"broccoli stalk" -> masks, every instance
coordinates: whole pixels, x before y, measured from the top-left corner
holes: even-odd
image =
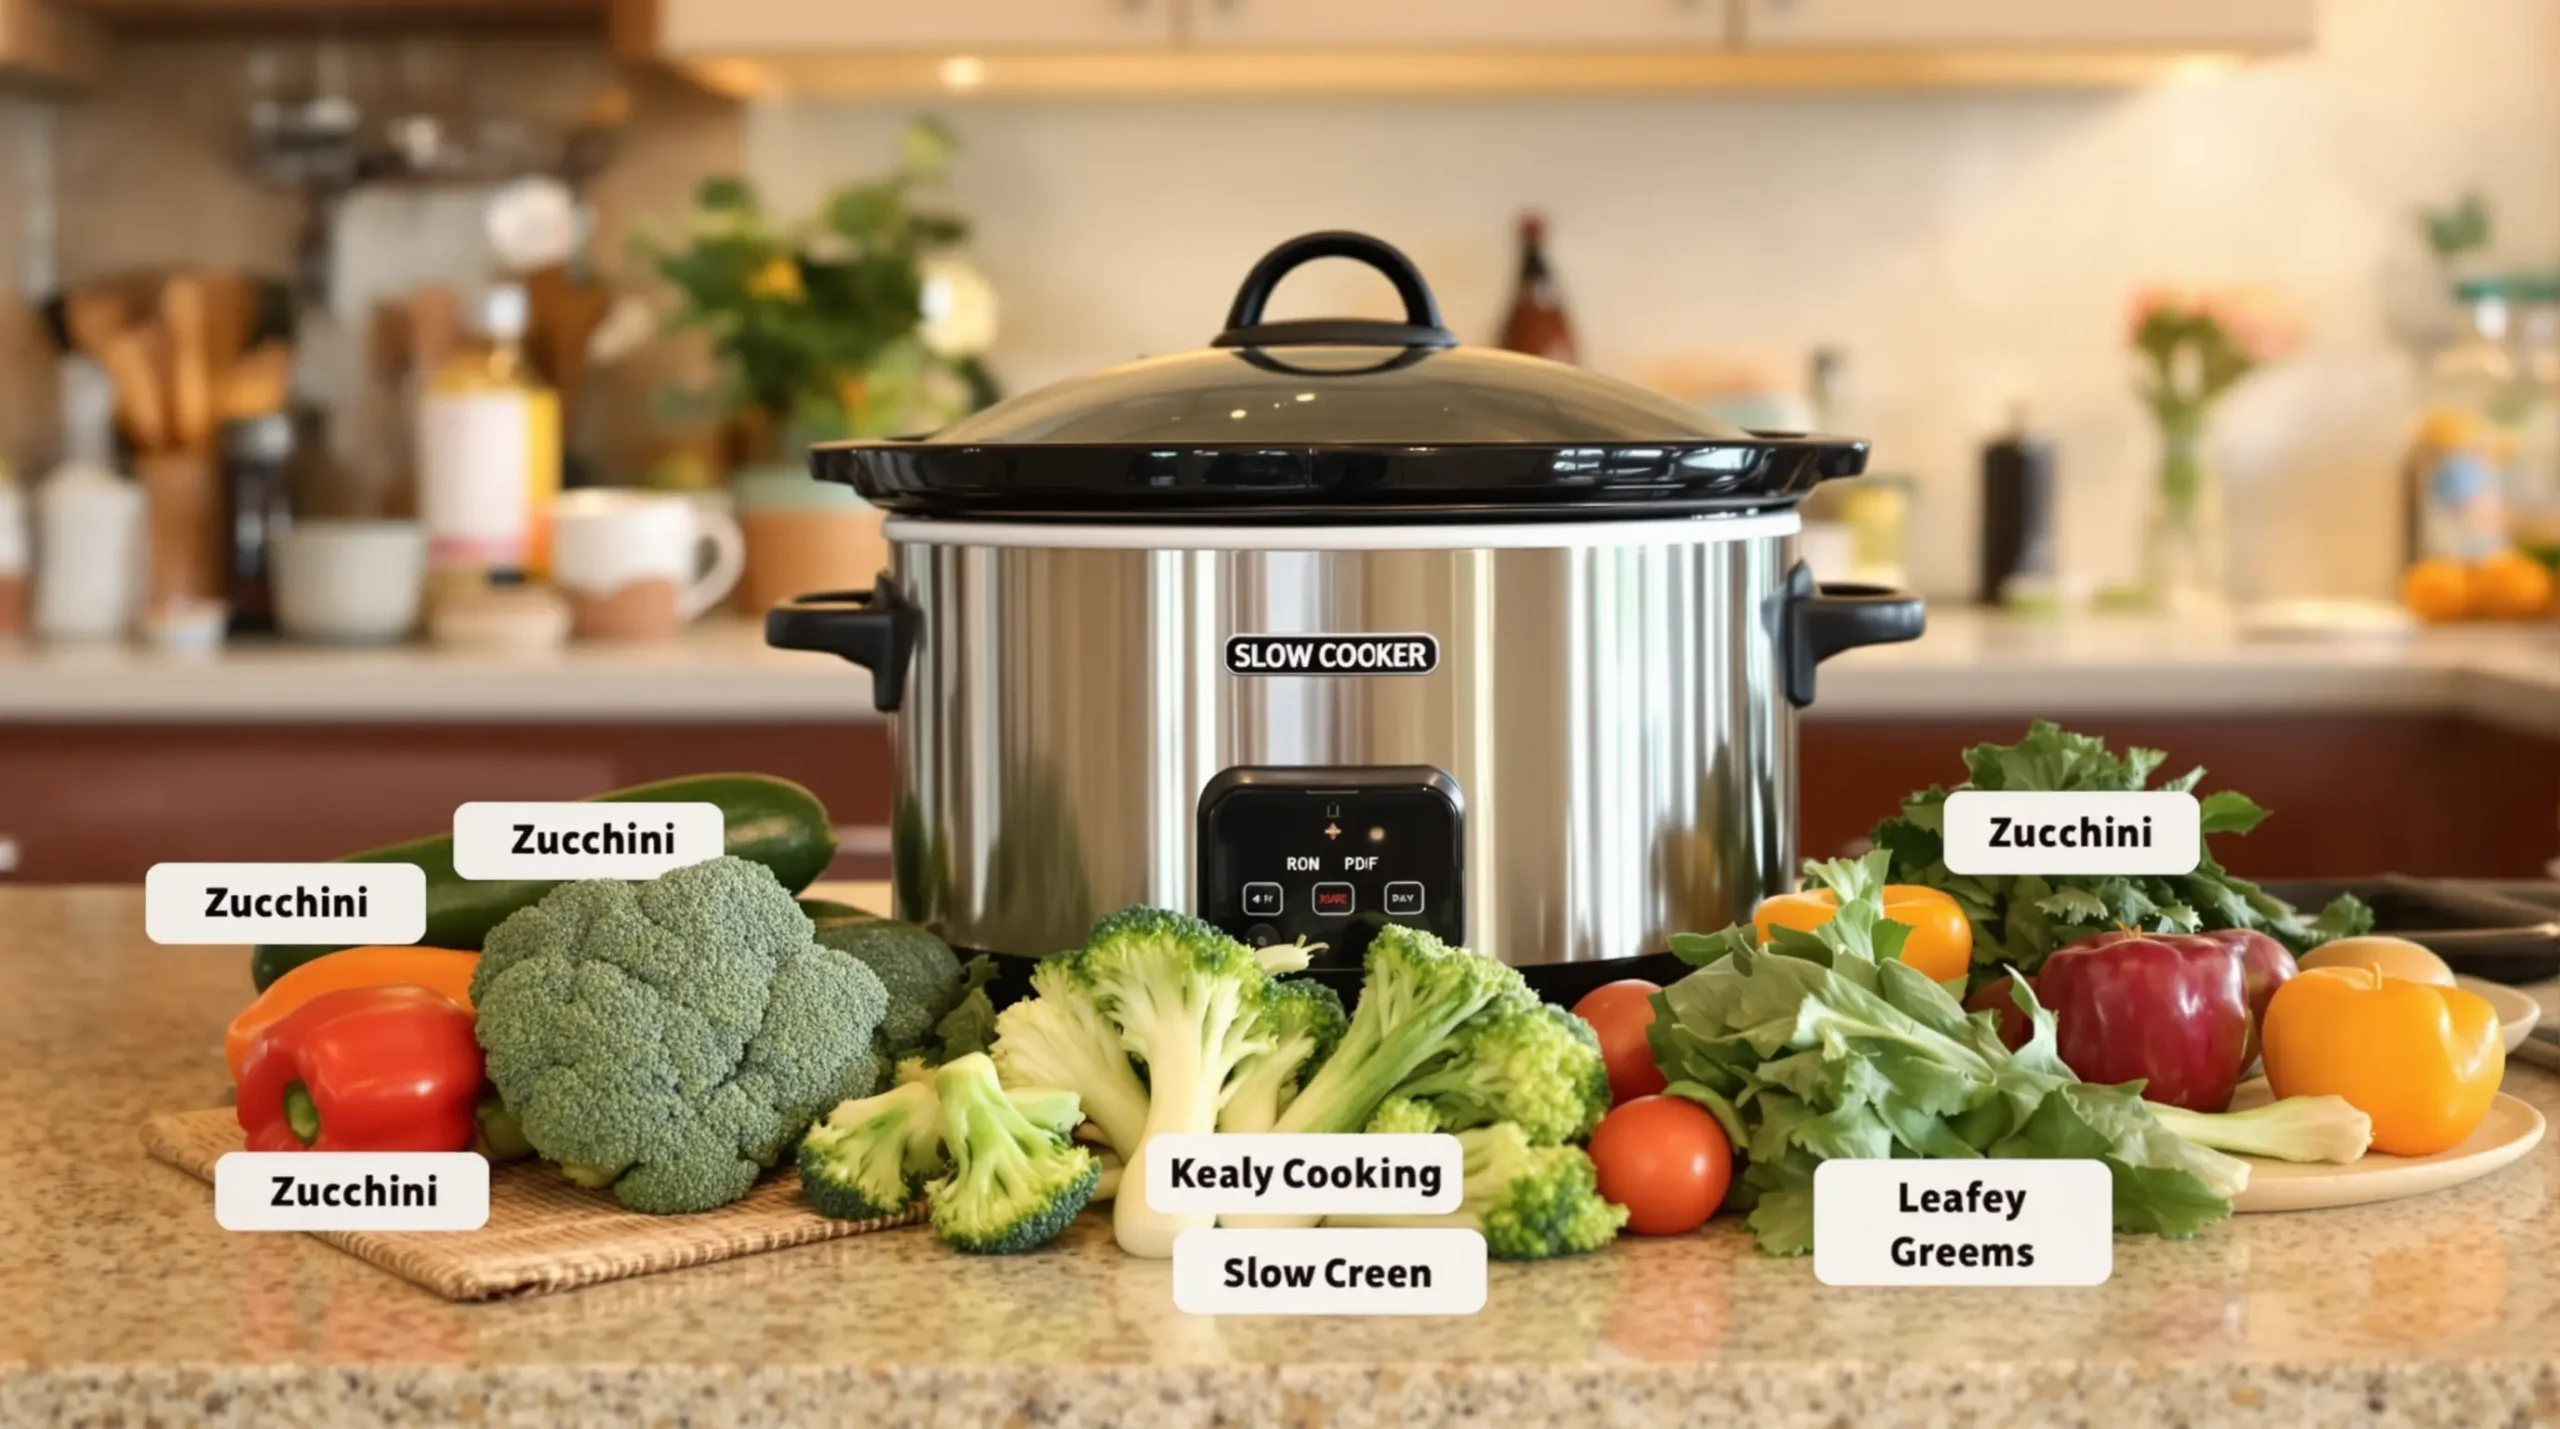
[[[1162,1134],[1212,1133],[1239,1066],[1271,1046],[1264,1020],[1272,982],[1251,950],[1197,919],[1167,910],[1140,908],[1112,915],[1098,923],[1076,968],[1103,1016],[1119,1028],[1122,1045],[1148,1068],[1148,1109],[1143,1132],[1124,1169],[1139,1191],[1113,1200],[1115,1236],[1125,1253],[1150,1258],[1168,1258],[1181,1231],[1208,1227],[1213,1216],[1157,1212],[1144,1196],[1147,1145]]]
[[[2337,1096],[2294,1096],[2243,1112],[2203,1113],[2163,1104],[2148,1104],[2147,1109],[2166,1130],[2194,1144],[2221,1152],[2299,1162],[2356,1163],[2371,1144],[2371,1117]]]
[[[914,1206],[928,1181],[946,1169],[939,1102],[930,1080],[903,1082],[876,1096],[843,1102],[812,1128],[799,1148],[798,1163],[803,1188],[819,1213],[833,1218],[860,1221],[899,1216]]]
[[[1043,960],[1032,971],[1033,997],[1014,1003],[996,1016],[997,1039],[990,1052],[1008,1086],[1051,1086],[1071,1088],[1079,1094],[1085,1115],[1099,1128],[1110,1147],[1124,1159],[1133,1154],[1145,1133],[1149,1096],[1123,1047],[1119,1030],[1102,1014],[1081,974],[1081,953],[1066,953]]]
[[[1586,1153],[1573,1146],[1534,1146],[1520,1126],[1506,1122],[1457,1132],[1464,1154],[1464,1185],[1460,1210],[1446,1215],[1326,1217],[1324,1224],[1337,1226],[1454,1227],[1479,1229],[1485,1237],[1488,1256],[1503,1260],[1539,1260],[1596,1250],[1611,1242],[1627,1219],[1627,1209],[1608,1203],[1597,1192],[1595,1167]],[[1416,1103],[1391,1101],[1389,1121],[1406,1123]]]
[[[1019,1254],[1049,1244],[1085,1206],[1095,1191],[1101,1170],[1092,1153],[1068,1140],[1066,1130],[1081,1120],[1073,1094],[1044,1089],[1035,1094],[1007,1093],[987,1055],[970,1053],[938,1068],[932,1083],[940,1104],[942,1140],[952,1159],[952,1174],[929,1187],[930,1219],[937,1236],[961,1251],[984,1254]]]
[[[1338,995],[1322,982],[1291,978],[1273,984],[1266,1015],[1265,1035],[1271,1045],[1246,1059],[1238,1069],[1215,1129],[1224,1132],[1269,1132],[1311,1068],[1321,1063],[1344,1033],[1347,1020]]]
[[[1515,971],[1493,960],[1446,944],[1425,931],[1390,924],[1379,931],[1365,955],[1363,994],[1337,1047],[1284,1109],[1272,1129],[1278,1132],[1350,1132],[1360,1130],[1389,1094],[1434,1056],[1460,1026],[1500,996],[1531,997]]]
[[[1612,1106],[1606,1068],[1591,1026],[1565,1010],[1543,1002],[1502,997],[1462,1025],[1445,1050],[1397,1087],[1394,1095],[1429,1106],[1442,1130],[1460,1130],[1502,1122],[1517,1122],[1533,1144],[1549,1145],[1583,1140]]]

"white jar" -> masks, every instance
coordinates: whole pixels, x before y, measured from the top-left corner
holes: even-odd
[[[42,485],[35,499],[36,562],[33,595],[33,627],[39,638],[51,641],[113,640],[124,634],[133,617],[141,575],[143,496],[138,486],[101,467],[81,462],[67,463]]]

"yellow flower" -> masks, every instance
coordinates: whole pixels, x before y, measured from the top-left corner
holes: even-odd
[[[747,286],[751,296],[779,298],[789,301],[800,301],[805,295],[798,267],[789,259],[775,258],[750,278]]]

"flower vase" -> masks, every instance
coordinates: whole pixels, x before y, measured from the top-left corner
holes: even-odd
[[[2160,465],[2143,553],[2143,586],[2147,604],[2160,611],[2181,615],[2212,614],[2227,607],[2229,592],[2223,492],[2201,458],[2201,413],[2195,419],[2164,424]]]

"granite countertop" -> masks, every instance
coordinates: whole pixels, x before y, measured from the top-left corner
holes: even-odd
[[[2122,615],[2038,621],[1948,606],[1931,610],[1929,634],[1913,644],[1853,651],[1823,666],[1814,718],[2155,713],[2195,715],[2321,711],[2459,714],[2560,738],[2560,623],[2421,631],[2403,638],[2319,641],[2246,639],[2229,624]],[[662,721],[833,722],[874,719],[867,672],[830,656],[765,649],[752,623],[720,619],[669,642],[621,647],[586,645],[534,657],[463,655],[417,646],[359,649],[244,642],[210,658],[173,657],[139,649],[52,649],[0,643],[0,721]]]
[[[1009,1260],[949,1254],[920,1229],[884,1233],[516,1303],[450,1305],[308,1237],[227,1235],[213,1225],[207,1187],[142,1157],[134,1131],[149,1113],[215,1104],[223,1093],[220,1028],[248,991],[239,951],[154,947],[143,940],[134,889],[0,890],[0,1088],[15,1111],[0,1133],[0,1424],[188,1422],[267,1427],[335,1422],[1151,1425],[1158,1423],[1449,1425],[1503,1421],[1784,1426],[1889,1423],[2526,1425],[2560,1420],[2560,1143],[2473,1185],[2398,1205],[2236,1220],[2187,1243],[2120,1238],[2113,1281],[2095,1290],[1830,1290],[1806,1263],[1758,1257],[1733,1224],[1545,1266],[1493,1266],[1488,1309],[1463,1319],[1196,1319],[1171,1310],[1168,1266],[1119,1256],[1100,1217],[1086,1217],[1054,1251]],[[2506,1088],[2560,1117],[2560,1077],[2515,1066]]]

